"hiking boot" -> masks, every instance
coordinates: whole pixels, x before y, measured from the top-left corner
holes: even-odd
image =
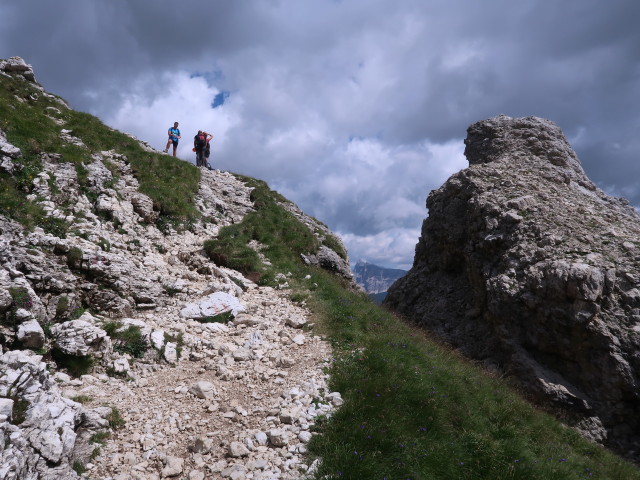
[[[168,153],[168,151],[169,150],[165,149],[164,148],[163,153]]]

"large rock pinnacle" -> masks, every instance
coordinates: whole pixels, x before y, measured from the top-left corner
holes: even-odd
[[[510,375],[539,402],[566,412],[571,422],[586,435],[636,459],[640,456],[640,291],[640,218],[625,200],[608,197],[589,180],[560,129],[550,121],[534,117],[512,118],[502,115],[470,125],[465,145],[470,167],[459,172],[428,196],[429,217],[424,221],[411,272],[391,287],[385,304],[431,329],[435,334],[498,373]]]

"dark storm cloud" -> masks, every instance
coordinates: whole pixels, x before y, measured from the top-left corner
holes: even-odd
[[[468,124],[502,113],[512,116],[536,115],[552,120],[562,128],[576,150],[590,178],[609,193],[624,196],[640,206],[640,135],[640,29],[636,27],[640,6],[636,0],[486,1],[365,0],[302,2],[291,0],[186,1],[148,0],[127,1],[95,0],[23,1],[0,5],[0,58],[18,54],[34,65],[36,76],[47,89],[68,99],[74,107],[88,111],[159,146],[164,140],[165,123],[179,117],[186,132],[210,124],[216,133],[216,160],[221,168],[264,178],[306,210],[346,236],[352,253],[406,265],[414,252],[409,239],[418,237],[426,195],[456,170],[466,165],[461,156]],[[180,154],[190,159],[188,148]]]
[[[5,7],[3,27],[0,37],[3,56],[20,55],[35,66],[38,78],[46,87],[70,100],[75,107],[103,113],[111,107],[115,109],[127,94],[127,87],[135,77],[146,74],[154,75],[166,71],[185,69],[192,71],[210,70],[219,54],[228,55],[251,44],[268,35],[269,26],[260,19],[261,7],[251,8],[248,2],[240,2],[183,0],[179,3],[162,0],[125,2],[73,0],[46,2],[38,0],[22,0]],[[156,85],[159,91],[163,85]]]

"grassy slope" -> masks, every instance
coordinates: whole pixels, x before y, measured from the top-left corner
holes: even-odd
[[[140,185],[139,190],[151,197],[161,214],[160,223],[186,224],[199,216],[194,204],[194,197],[199,185],[200,174],[198,169],[192,165],[162,154],[146,152],[137,141],[104,125],[96,118],[88,114],[67,109],[54,99],[42,94],[33,84],[19,78],[0,75],[0,128],[5,132],[9,142],[21,149],[23,156],[16,161],[24,167],[14,176],[0,172],[0,212],[30,228],[41,226],[48,232],[60,235],[71,226],[59,221],[46,218],[41,208],[25,198],[32,190],[32,179],[42,171],[41,152],[62,154],[60,161],[74,164],[81,187],[90,199],[95,195],[86,184],[87,171],[84,165],[90,163],[92,154],[105,150],[113,150],[126,156]],[[61,129],[71,130],[73,136],[80,138],[88,148],[79,147],[60,140]],[[64,121],[64,125],[56,125],[54,118]]]
[[[316,419],[320,434],[310,443],[311,454],[325,460],[316,478],[371,479],[621,479],[640,479],[640,470],[602,449],[589,443],[548,416],[535,410],[511,391],[504,383],[489,377],[417,333],[374,304],[363,294],[348,291],[338,278],[300,263],[299,253],[317,247],[317,238],[306,233],[293,217],[276,203],[283,199],[260,181],[242,178],[256,189],[252,195],[258,209],[240,224],[223,228],[219,238],[208,242],[208,252],[269,284],[277,272],[291,272],[292,299],[306,302],[318,318],[319,327],[334,345],[336,359],[331,370],[333,389],[342,392],[346,404],[330,419]],[[46,219],[41,209],[26,199],[33,178],[42,168],[39,156],[41,151],[62,153],[62,160],[75,164],[80,183],[85,178],[83,163],[88,161],[91,153],[110,148],[127,155],[140,183],[140,189],[154,199],[165,221],[185,222],[198,216],[192,202],[200,176],[197,168],[167,156],[144,152],[134,140],[101,124],[95,117],[61,108],[58,103],[39,94],[35,100],[30,97],[35,91],[29,83],[0,76],[0,128],[6,132],[9,141],[22,149],[24,170],[14,177],[0,172],[0,211],[29,227],[39,225],[54,232],[70,227]],[[263,252],[274,263],[272,268],[262,267],[255,254],[246,250],[246,241],[255,239],[267,246]],[[72,147],[59,139],[60,128],[71,129],[89,148]],[[60,114],[50,109],[49,114],[67,121],[62,128],[44,114],[48,106],[60,109]]]
[[[223,229],[220,239],[209,240],[209,247],[231,262],[251,238],[268,246],[264,252],[274,265],[266,270],[254,261],[243,264],[245,273],[257,270],[266,278],[273,278],[275,272],[291,272],[292,299],[306,303],[316,315],[320,329],[334,345],[335,361],[331,369],[331,388],[342,393],[345,403],[331,419],[318,419],[317,429],[320,433],[310,444],[311,454],[325,459],[315,478],[330,479],[492,479],[640,479],[640,470],[602,448],[590,443],[548,415],[535,409],[517,395],[503,382],[492,377],[438,345],[376,305],[364,294],[351,291],[337,278],[321,270],[304,266],[299,260],[299,253],[309,239],[296,240],[296,235],[273,236],[291,227],[291,215],[277,205],[278,196],[263,183],[253,181],[258,210],[240,224]]]

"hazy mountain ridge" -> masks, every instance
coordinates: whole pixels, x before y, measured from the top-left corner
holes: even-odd
[[[405,275],[407,271],[399,269],[395,269],[382,267],[372,264],[363,260],[359,260],[353,267],[354,281],[359,285],[364,288],[365,292],[372,294],[381,294],[387,291],[390,286],[398,279]]]

